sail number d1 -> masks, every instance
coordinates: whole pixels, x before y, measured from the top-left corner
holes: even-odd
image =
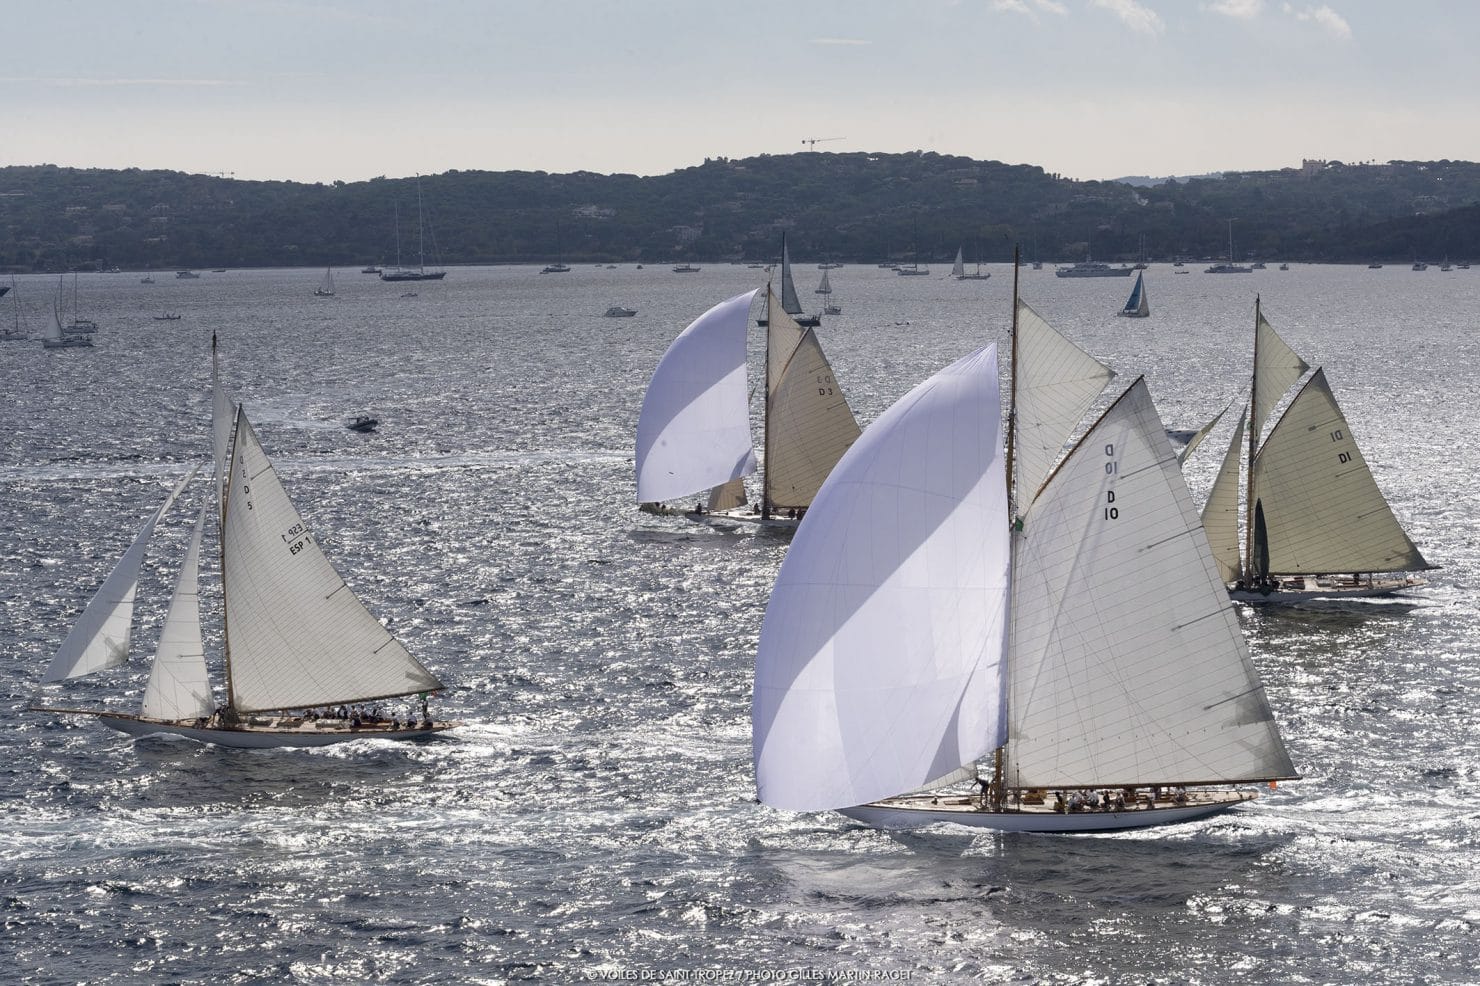
[[[1107,443],[1104,448],[1107,459],[1104,466],[1106,475],[1112,482],[1118,475],[1118,461],[1115,457],[1115,447],[1113,443]],[[1114,489],[1106,489],[1105,494],[1104,519],[1109,520],[1119,519],[1118,508],[1114,505],[1116,500]]]

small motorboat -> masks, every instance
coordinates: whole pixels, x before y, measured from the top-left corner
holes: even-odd
[[[167,312],[162,314],[154,316],[154,320],[159,321],[176,321],[182,318],[181,314]]]
[[[347,422],[346,427],[353,431],[364,433],[374,432],[378,427],[378,419],[367,415],[359,415]]]
[[[611,306],[605,312],[603,317],[614,318],[623,318],[636,316],[637,312],[635,309],[631,309],[620,306]]]

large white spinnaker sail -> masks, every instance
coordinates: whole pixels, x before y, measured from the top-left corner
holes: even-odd
[[[871,424],[825,481],[780,570],[760,634],[752,714],[754,764],[761,801],[797,811],[851,806],[909,791],[975,760],[1002,742],[1002,664],[1008,585],[1008,527],[996,346],[962,359],[919,385]]]
[[[1115,373],[1060,334],[1026,304],[1019,299],[1016,352],[1016,416],[1014,448],[1014,487],[1017,492],[1015,507],[1019,514],[1025,511],[1090,406]]]
[[[141,716],[169,721],[210,716],[214,706],[204,652],[198,602],[198,562],[206,513],[212,506],[208,503],[202,505],[176,581],[175,588],[162,626],[155,656],[141,706]]]
[[[1013,787],[1069,788],[1233,782],[1294,777],[1294,771],[1240,633],[1186,485],[1143,380],[1138,380],[1114,403],[1061,464],[1026,513],[1016,539],[1009,688],[1010,730],[1005,781]]]
[[[637,501],[647,503],[679,498],[718,486],[756,471],[756,462],[751,435],[746,380],[746,340],[748,312],[755,294],[754,289],[718,304],[695,320],[675,339],[659,363],[645,396],[637,428],[636,457]]]
[[[42,683],[51,683],[86,675],[122,664],[128,659],[135,598],[140,570],[151,537],[157,524],[195,473],[193,469],[171,491],[162,505],[146,520],[133,541],[86,606],[53,657],[42,679]]]
[[[1392,513],[1370,471],[1321,369],[1317,369],[1283,414],[1254,460],[1253,483],[1257,503],[1261,506],[1268,559],[1268,574],[1297,574],[1419,571],[1430,567]]]
[[[230,703],[239,713],[355,702],[441,689],[442,685],[371,615],[334,569],[284,490],[243,409],[238,409],[227,489],[222,551]]]

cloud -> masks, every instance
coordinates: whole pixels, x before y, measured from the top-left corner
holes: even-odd
[[[1218,14],[1237,19],[1249,20],[1254,18],[1262,12],[1264,5],[1264,0],[1212,0],[1206,5],[1206,9]]]
[[[0,79],[3,83],[26,84],[36,84],[60,88],[83,87],[126,87],[130,86],[165,87],[219,87],[240,86],[246,84],[239,81],[212,79],[119,78],[50,77],[10,77]]]
[[[1300,22],[1315,24],[1337,39],[1349,41],[1352,37],[1352,30],[1349,24],[1341,15],[1328,5],[1310,6],[1297,10],[1291,3],[1284,3],[1284,13],[1294,16]]]
[[[1157,13],[1136,0],[1090,0],[1092,6],[1104,9],[1113,13],[1127,26],[1133,30],[1148,34],[1161,34],[1164,30],[1164,23]]]
[[[1007,12],[1016,13],[1036,18],[1035,14],[1040,11],[1066,17],[1068,11],[1067,7],[1057,0],[991,0],[991,9],[997,12]]]
[[[845,46],[862,46],[871,45],[873,42],[861,39],[833,38],[816,38],[810,40],[809,44],[820,45]]]

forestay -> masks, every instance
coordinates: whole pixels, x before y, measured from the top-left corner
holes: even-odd
[[[57,651],[42,679],[42,683],[51,683],[86,675],[124,663],[128,658],[135,597],[140,570],[150,539],[157,524],[195,474],[193,470],[172,489],[164,503],[144,523],[132,543],[88,603]]]
[[[1115,373],[1058,333],[1026,304],[1019,300],[1016,351],[1016,418],[1014,447],[1016,510],[1022,515],[1062,453],[1064,446],[1092,403],[1112,378]]]
[[[853,806],[911,790],[977,759],[1002,742],[1002,666],[1008,579],[1007,515],[996,346],[961,359],[912,390],[867,429],[828,477],[782,564],[761,630],[752,713],[754,762],[761,801],[797,811]]]
[[[1371,474],[1322,372],[1319,368],[1292,401],[1254,460],[1254,490],[1263,510],[1271,574],[1414,571],[1430,567],[1394,516]]]
[[[147,718],[174,720],[209,716],[214,707],[205,659],[198,605],[198,561],[206,513],[211,505],[203,503],[178,575],[175,588],[161,631],[156,653],[141,706],[141,715]]]
[[[353,702],[439,689],[442,685],[367,610],[335,571],[287,496],[244,411],[238,410],[223,529],[223,570],[226,612],[228,672],[232,705],[241,712]]]
[[[754,472],[756,465],[750,429],[746,380],[746,339],[748,312],[756,291],[750,291],[718,304],[690,324],[670,346],[660,362],[649,385],[638,422],[636,456],[638,502],[656,502],[688,496]]]
[[[1014,559],[1008,783],[1015,786],[1051,788],[1261,780],[1293,776],[1293,770],[1250,659],[1175,458],[1144,382],[1138,379],[1074,448],[1027,512]]]

